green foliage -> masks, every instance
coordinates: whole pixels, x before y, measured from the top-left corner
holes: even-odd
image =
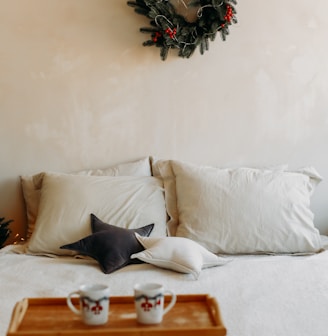
[[[150,38],[143,43],[144,46],[155,46],[161,48],[160,55],[162,60],[166,60],[169,49],[178,49],[178,56],[185,58],[189,58],[194,52],[198,46],[201,54],[209,49],[209,40],[214,41],[218,32],[224,42],[229,32],[229,26],[233,23],[237,23],[235,5],[237,4],[236,0],[193,0],[188,5],[189,8],[194,7],[198,8],[197,14],[197,18],[195,22],[189,22],[181,15],[176,12],[175,8],[169,0],[138,0],[126,2],[129,6],[133,7],[136,13],[146,16],[150,21],[151,27],[144,27],[140,28],[141,32],[151,34]]]
[[[11,231],[9,227],[9,224],[14,221],[12,220],[7,220],[6,222],[4,217],[3,217],[1,218],[0,219],[0,248],[2,248],[6,240],[7,240],[11,233]]]

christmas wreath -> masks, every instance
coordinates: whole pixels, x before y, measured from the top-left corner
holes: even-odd
[[[126,2],[129,6],[134,7],[135,12],[149,18],[151,27],[146,27],[140,28],[141,32],[151,34],[150,39],[143,43],[144,46],[155,46],[161,48],[160,55],[162,60],[166,59],[170,49],[177,49],[179,57],[189,58],[198,46],[202,55],[204,51],[209,49],[209,41],[214,41],[218,32],[224,41],[229,33],[229,26],[233,23],[237,23],[235,5],[237,4],[236,0],[175,0],[182,3],[186,9],[196,11],[196,16],[194,20],[190,22],[186,17],[178,13],[175,6],[168,0],[137,0]]]

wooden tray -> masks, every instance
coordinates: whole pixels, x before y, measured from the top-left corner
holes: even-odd
[[[13,311],[11,320],[8,331],[7,336],[20,336],[43,335],[47,336],[62,335],[72,335],[76,336],[95,335],[108,335],[113,336],[132,335],[136,336],[147,335],[198,335],[207,336],[211,335],[222,336],[226,335],[226,329],[221,320],[218,304],[216,300],[205,294],[199,295],[177,295],[177,301],[175,305],[164,317],[162,323],[155,325],[142,325],[137,322],[134,305],[134,298],[126,296],[110,297],[110,303],[109,320],[107,324],[100,326],[90,326],[83,324],[79,317],[70,311],[66,303],[66,298],[27,298],[17,303]],[[78,298],[73,298],[73,303],[78,305]]]

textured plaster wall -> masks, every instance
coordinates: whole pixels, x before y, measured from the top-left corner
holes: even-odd
[[[197,51],[191,59],[178,59],[173,52],[165,63],[159,59],[159,49],[140,46],[146,37],[137,30],[148,23],[145,18],[134,13],[124,0],[0,0],[0,155],[0,215],[15,219],[14,230],[23,234],[24,214],[18,176],[46,170],[66,172],[79,169],[100,167],[149,155],[165,158],[174,158],[199,163],[221,165],[272,165],[287,163],[293,168],[308,165],[314,165],[324,178],[328,179],[328,159],[326,153],[328,138],[328,47],[327,43],[328,23],[326,16],[328,2],[324,0],[313,2],[306,0],[254,0],[240,1],[237,7],[239,23],[231,28],[231,34],[224,43],[218,39],[210,44],[210,50],[202,56]],[[312,205],[316,224],[322,233],[328,234],[328,215],[327,206],[328,182],[324,181],[315,192]]]

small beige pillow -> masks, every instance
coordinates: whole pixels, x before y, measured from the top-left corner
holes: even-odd
[[[133,229],[154,223],[153,236],[161,237],[166,236],[166,213],[162,181],[154,177],[145,177],[119,176],[115,177],[101,176],[86,176],[45,173],[43,179],[39,210],[34,232],[28,244],[27,252],[33,254],[52,254],[57,255],[72,254],[72,252],[60,249],[60,246],[79,240],[91,233],[90,224],[90,214],[93,213],[105,222],[122,228]]]
[[[27,241],[31,236],[34,229],[37,216],[43,179],[45,172],[43,172],[33,175],[25,175],[20,177],[23,194],[25,203],[27,219]],[[85,170],[72,173],[74,175],[103,176],[151,176],[150,161],[148,157],[142,159],[112,166],[102,169],[97,169]]]
[[[179,222],[179,218],[177,205],[176,182],[175,176],[171,164],[174,161],[168,160],[157,160],[153,158],[152,161],[152,167],[153,175],[162,179],[164,184],[165,200],[167,209],[168,219],[167,226],[168,236],[176,236],[176,233]]]

